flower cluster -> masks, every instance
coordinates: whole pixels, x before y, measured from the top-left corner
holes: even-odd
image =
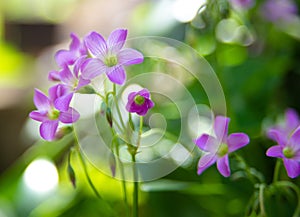
[[[144,58],[142,54],[136,50],[129,48],[123,48],[127,37],[127,30],[123,29],[116,29],[111,33],[106,41],[101,35],[96,32],[91,32],[81,41],[75,34],[71,34],[71,42],[68,50],[59,50],[55,55],[55,59],[59,69],[50,72],[48,76],[50,81],[54,81],[59,83],[49,88],[49,95],[48,97],[38,89],[35,90],[34,99],[34,103],[37,109],[29,114],[32,119],[41,122],[40,129],[41,138],[51,141],[58,137],[58,133],[59,123],[68,124],[76,122],[79,118],[79,113],[73,108],[69,106],[75,93],[80,93],[82,88],[90,84],[93,79],[102,74],[105,73],[110,81],[119,85],[123,85],[126,79],[126,75],[124,66],[142,63]],[[136,112],[141,115],[145,115],[150,108],[154,105],[149,98],[149,91],[147,95],[140,94],[141,98],[146,99],[138,105],[141,107],[138,111],[131,108],[129,112]]]
[[[267,151],[267,156],[271,157],[282,158],[285,167],[288,175],[290,178],[294,178],[300,175],[300,121],[298,116],[296,112],[292,109],[288,109],[285,114],[285,123],[282,125],[277,125],[269,129],[267,133],[268,137],[278,143],[277,145],[270,147]]]

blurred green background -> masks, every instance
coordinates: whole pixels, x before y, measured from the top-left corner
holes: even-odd
[[[48,72],[56,67],[53,56],[58,49],[67,48],[69,41],[69,35],[72,31],[82,37],[90,31],[97,31],[106,36],[115,28],[129,28],[129,37],[146,36],[159,36],[172,38],[184,42],[193,48],[209,62],[219,79],[226,98],[227,114],[231,119],[229,132],[246,132],[251,138],[250,145],[237,152],[246,159],[248,165],[263,173],[266,183],[272,182],[275,159],[265,157],[265,150],[275,143],[265,138],[265,131],[289,106],[300,112],[300,42],[300,20],[297,13],[291,12],[276,20],[269,19],[270,11],[262,10],[267,1],[255,1],[248,7],[236,6],[238,1],[214,0],[201,1],[195,0],[110,0],[1,0],[0,5],[0,89],[0,217],[6,217],[105,216],[126,216],[122,199],[121,182],[103,174],[87,161],[89,172],[93,181],[104,199],[99,200],[90,189],[78,156],[74,153],[71,160],[76,172],[77,186],[75,190],[68,178],[67,167],[69,149],[72,144],[72,136],[69,135],[54,143],[39,141],[38,125],[28,119],[28,113],[35,108],[32,101],[34,86],[46,91],[50,84],[47,80]],[[170,216],[177,217],[224,217],[257,216],[251,209],[253,194],[255,186],[242,175],[239,175],[239,163],[231,159],[231,167],[234,175],[229,178],[221,177],[214,165],[198,177],[196,173],[196,167],[199,155],[195,154],[188,166],[180,167],[162,179],[141,184],[140,216],[145,217],[151,216],[160,217]],[[290,190],[267,189],[265,201],[267,214],[271,217],[291,216],[296,206],[296,195]],[[186,87],[198,103],[209,105],[205,95],[198,82],[187,82]],[[142,66],[132,67],[133,74],[143,69],[147,71],[161,67],[163,63],[149,60]],[[170,133],[176,134],[178,130],[179,117],[169,114]],[[37,168],[30,173],[28,165],[35,160],[40,158],[45,159]],[[47,191],[32,189],[29,185],[39,186],[41,182],[45,184]],[[280,173],[281,180],[289,180],[283,168]],[[299,8],[299,2],[285,1]],[[44,171],[53,178],[43,179]],[[300,181],[298,177],[292,181],[298,185]],[[280,13],[286,13],[283,7]],[[274,9],[271,14],[279,12]]]

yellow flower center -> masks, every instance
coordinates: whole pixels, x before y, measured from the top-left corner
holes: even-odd
[[[287,158],[293,158],[295,153],[294,153],[293,149],[289,147],[285,147],[283,150],[283,155]]]
[[[136,95],[134,99],[134,101],[137,105],[141,105],[145,102],[145,98],[144,97],[140,95]]]
[[[106,57],[104,61],[104,64],[109,67],[111,67],[117,65],[118,61],[117,56],[113,55]]]
[[[228,152],[228,145],[224,143],[222,143],[219,148],[217,152],[218,156],[221,157],[225,156]]]
[[[48,116],[50,120],[54,120],[58,119],[59,115],[60,115],[60,111],[59,111],[55,109],[52,110],[48,112]]]

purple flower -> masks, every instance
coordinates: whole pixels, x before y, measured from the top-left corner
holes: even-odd
[[[279,124],[272,127],[268,130],[267,135],[269,138],[275,141],[276,141],[277,136],[277,132],[278,130],[281,134],[281,135],[286,137],[286,140],[291,136],[294,131],[300,124],[299,116],[298,116],[297,112],[293,109],[290,108],[286,110],[285,115],[285,120],[283,124]],[[274,131],[275,129],[276,131]],[[275,134],[273,133],[275,132]]]
[[[127,34],[127,30],[121,29],[117,29],[111,33],[107,40],[107,41],[99,34],[96,32],[91,32],[84,40],[86,46],[90,52],[93,58],[88,59],[83,69],[83,77],[86,79],[92,79],[101,74],[105,73],[112,82],[121,85],[125,82],[126,78],[125,70],[123,66],[126,66],[143,62],[143,55],[139,52],[135,50],[130,48],[126,48],[122,49],[126,40]]]
[[[60,101],[60,106],[57,108],[63,111],[67,111],[69,107],[70,102],[73,96],[74,92],[78,91],[81,88],[87,85],[92,81],[85,79],[84,79],[80,73],[80,68],[85,59],[85,56],[83,56],[76,60],[74,64],[74,66],[70,66],[66,65],[59,71],[53,71],[49,73],[49,77],[55,77],[57,81],[60,81],[65,90],[65,94],[64,94],[58,99],[56,99]]]
[[[221,174],[225,177],[231,176],[230,175],[229,159],[228,154],[233,152],[245,146],[249,143],[249,137],[244,133],[233,133],[228,136],[228,126],[230,119],[226,117],[222,116],[217,116],[215,119],[214,126],[215,138],[207,134],[202,135],[194,141],[197,146],[206,153],[200,158],[198,165],[198,176],[206,169],[212,165],[216,162],[217,168]]]
[[[150,108],[154,107],[154,103],[150,98],[150,94],[148,90],[147,89],[143,89],[137,92],[133,92],[128,95],[128,101],[126,105],[126,109],[127,111],[132,113],[136,113],[141,116],[145,116],[149,109],[152,109]]]
[[[29,117],[37,121],[42,122],[40,126],[40,134],[43,139],[50,141],[56,139],[56,136],[59,122],[67,124],[72,123],[77,121],[79,117],[79,113],[74,109],[70,107],[65,111],[58,109],[61,107],[66,107],[60,105],[61,101],[57,100],[65,94],[65,88],[59,84],[54,86],[49,89],[49,97],[48,97],[38,89],[35,89],[34,100],[35,107],[39,110],[32,111],[29,115]]]
[[[266,153],[267,156],[271,157],[282,158],[288,175],[290,178],[294,178],[300,175],[300,128],[297,128],[292,134],[289,139],[280,131],[275,129],[271,129],[274,140],[279,144],[274,146],[273,146],[268,149]]]
[[[76,61],[76,60],[82,56],[87,56],[87,50],[84,44],[85,43],[81,43],[78,37],[73,33],[72,32],[70,36],[72,40],[72,41],[69,47],[69,50],[59,50],[55,55],[55,59],[58,65],[62,68],[67,67],[65,66],[73,65]],[[52,78],[55,79],[55,77]]]
[[[262,9],[263,16],[268,20],[276,23],[281,21],[287,22],[291,20],[296,14],[297,16],[297,6],[293,0],[267,0],[263,5],[261,11]]]
[[[236,8],[247,9],[251,8],[254,4],[254,0],[230,0],[231,5]]]

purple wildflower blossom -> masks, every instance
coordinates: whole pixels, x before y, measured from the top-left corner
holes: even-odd
[[[152,109],[150,108],[154,107],[154,103],[150,98],[150,94],[148,90],[147,89],[143,89],[137,92],[131,92],[128,96],[128,101],[126,105],[126,109],[127,111],[132,113],[136,113],[141,116],[145,116],[149,109]]]
[[[76,61],[76,60],[82,56],[86,56],[87,54],[87,50],[84,44],[85,43],[80,42],[80,39],[73,33],[71,33],[70,36],[72,40],[68,50],[61,50],[57,51],[55,55],[55,59],[58,65],[62,68],[69,65],[73,65]]]
[[[77,121],[79,117],[79,113],[74,109],[69,106],[67,111],[63,111],[58,108],[61,107],[65,107],[60,105],[61,101],[57,100],[65,94],[65,88],[59,84],[54,86],[49,89],[49,97],[48,97],[38,89],[35,89],[34,100],[35,107],[39,110],[32,111],[29,115],[29,117],[37,121],[42,122],[40,126],[40,134],[43,139],[50,141],[56,139],[56,135],[58,127],[59,122],[67,124],[72,123]]]
[[[84,41],[86,46],[90,52],[93,58],[88,59],[83,69],[83,77],[86,79],[92,79],[101,74],[105,73],[112,82],[121,85],[126,81],[126,75],[124,67],[129,65],[136,64],[143,62],[143,55],[139,52],[133,49],[129,48],[123,48],[127,37],[127,30],[121,29],[117,29],[111,33],[106,41],[101,35],[96,32],[92,32],[85,37]]]
[[[279,124],[272,127],[268,129],[267,135],[269,138],[275,141],[276,141],[277,135],[277,130],[278,131],[284,136],[285,136],[287,140],[292,134],[297,127],[300,126],[300,120],[297,112],[293,109],[290,108],[286,110],[285,115],[285,120],[283,124]],[[275,134],[273,133],[276,132]],[[275,129],[276,131],[274,131]]]
[[[229,158],[229,154],[245,146],[249,143],[249,137],[244,133],[233,133],[228,136],[228,126],[230,119],[226,117],[222,116],[218,116],[215,118],[214,127],[215,137],[205,134],[202,135],[194,141],[197,146],[206,153],[200,158],[198,165],[198,176],[206,169],[212,165],[216,162],[217,168],[221,174],[225,177],[231,176],[230,175]]]
[[[252,8],[254,4],[254,0],[230,0],[231,5],[236,8],[247,9],[251,8],[251,6]]]
[[[293,0],[267,0],[263,5],[261,10],[264,17],[268,20],[275,23],[285,21],[283,22],[287,22],[290,21],[296,14],[297,16],[297,10],[298,12],[297,6]]]
[[[70,102],[73,96],[74,92],[78,91],[81,87],[88,85],[91,81],[86,79],[82,78],[82,75],[80,73],[80,68],[82,64],[85,60],[86,56],[80,56],[82,57],[78,58],[74,64],[74,66],[70,66],[66,65],[59,71],[54,71],[50,72],[49,77],[53,77],[54,74],[56,79],[56,80],[60,81],[62,85],[66,89],[66,93],[59,97],[58,101],[60,101],[58,108],[62,111],[67,111],[69,107]]]
[[[267,156],[271,157],[282,158],[285,167],[288,175],[290,178],[294,178],[300,175],[300,128],[297,128],[292,134],[289,139],[288,137],[279,130],[273,129],[270,130],[272,134],[274,139],[278,144],[269,148],[266,153]]]

